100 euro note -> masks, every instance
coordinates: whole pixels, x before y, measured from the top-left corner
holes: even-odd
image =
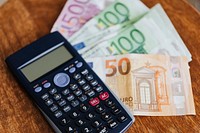
[[[88,58],[101,56],[116,55],[130,53],[136,53],[147,54],[151,53],[158,54],[165,54],[174,56],[178,56],[181,54],[177,52],[173,46],[169,44],[167,39],[165,39],[165,35],[163,33],[155,23],[151,20],[147,20],[146,18],[143,18],[137,22],[129,27],[128,27],[122,32],[113,38],[104,41],[100,43],[91,45],[91,46],[88,50],[81,53],[83,58]]]
[[[129,53],[144,53],[163,54],[173,56],[187,56],[189,62],[190,60],[191,62],[191,56],[187,53],[188,51],[189,50],[182,48],[186,46],[180,41],[176,41],[178,40],[172,36],[178,33],[177,32],[173,30],[169,30],[167,29],[171,27],[169,23],[164,23],[165,19],[169,19],[166,14],[162,15],[158,14],[161,12],[164,12],[161,6],[160,5],[156,5],[142,18],[138,21],[132,25],[127,28],[128,29],[120,33],[116,36],[108,40],[98,43],[90,44],[90,47],[85,50],[83,49],[81,53],[84,59],[85,58],[101,56],[109,55],[113,55]],[[179,40],[181,40],[180,38],[179,36]]]
[[[147,13],[149,9],[140,1],[138,0],[116,0],[116,1],[99,14],[86,23],[79,31],[72,35],[69,39],[69,40],[73,45],[75,42],[79,42],[90,36],[114,25],[122,23],[130,20],[134,20],[136,21],[140,18],[146,13]]]
[[[53,27],[51,30],[51,32],[58,31],[67,39],[76,32],[89,20],[98,14],[116,0],[81,0],[68,0],[58,18],[53,26]]]
[[[99,33],[93,35],[88,37],[89,38],[86,38],[80,42],[75,42],[73,46],[79,53],[83,53],[83,52],[88,50],[96,44],[100,43],[104,41],[112,38],[116,36],[121,32],[123,31],[133,23],[132,21],[127,21],[129,22],[123,22],[125,23],[115,25],[108,28],[99,32]]]
[[[160,116],[183,115],[195,115],[195,110],[192,91],[191,82],[188,63],[186,57],[173,57],[161,55],[155,55],[133,54],[125,54],[127,55],[122,55],[103,57],[92,58],[86,59],[88,63],[97,74],[107,85],[121,100],[125,104],[127,105],[134,115],[155,116]]]

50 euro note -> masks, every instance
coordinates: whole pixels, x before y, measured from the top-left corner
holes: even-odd
[[[97,74],[114,93],[120,98],[123,103],[127,105],[134,115],[155,116],[160,116],[183,115],[195,115],[195,110],[192,91],[191,82],[188,63],[186,57],[173,57],[162,55],[155,55],[133,54],[125,54],[127,55],[122,55],[103,57],[90,58],[86,59],[88,63]]]
[[[53,26],[51,30],[51,32],[58,31],[67,39],[76,32],[89,20],[98,14],[112,3],[116,0],[113,0],[74,0],[68,0],[61,12],[59,16]]]
[[[73,45],[75,42],[79,42],[90,36],[114,25],[118,24],[131,20],[137,21],[140,18],[146,13],[147,13],[149,9],[139,0],[116,0],[114,3],[109,6],[103,11],[99,14],[86,23],[79,31],[72,35],[69,39],[69,40]]]

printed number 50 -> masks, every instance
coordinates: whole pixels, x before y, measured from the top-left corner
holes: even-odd
[[[107,78],[108,77],[114,76],[117,72],[117,67],[118,69],[118,70],[121,75],[125,75],[129,73],[131,69],[130,60],[127,58],[121,58],[118,63],[117,65],[116,63],[116,59],[112,60],[106,60],[106,69],[110,69],[111,71],[111,72],[106,74]],[[125,70],[123,66],[126,66],[126,68]],[[127,64],[122,64],[125,63]]]

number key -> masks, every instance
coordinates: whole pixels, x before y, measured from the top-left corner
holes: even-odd
[[[84,105],[84,104],[80,106],[80,110],[83,112],[87,112],[89,109],[89,105]]]
[[[90,127],[84,127],[82,130],[83,133],[91,133],[92,132],[92,128]]]
[[[71,113],[70,116],[73,120],[74,119],[78,117],[79,117],[80,114],[76,111],[75,111]]]
[[[87,115],[86,116],[87,119],[90,120],[94,118],[95,118],[95,114],[91,112],[92,113],[90,113]]]

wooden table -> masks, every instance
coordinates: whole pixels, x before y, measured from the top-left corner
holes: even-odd
[[[66,1],[67,0],[10,0],[0,8],[0,133],[40,133],[38,132],[48,133],[53,132],[52,128],[48,124],[45,119],[21,87],[15,80],[5,64],[4,59],[9,55],[42,36],[50,32],[51,27],[59,14]],[[200,70],[199,72],[200,64],[200,14],[186,2],[182,0],[142,0],[149,7],[151,7],[160,1],[176,28],[185,43],[193,56],[193,60],[190,64],[191,68],[191,74],[194,98],[197,116],[184,116],[162,117],[145,117],[137,116],[135,122],[128,131],[128,133],[137,132],[179,132],[200,132],[200,78]]]

